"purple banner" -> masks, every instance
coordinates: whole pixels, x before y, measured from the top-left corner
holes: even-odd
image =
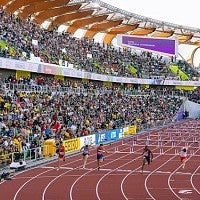
[[[118,38],[118,44],[122,46],[128,46],[133,48],[137,48],[143,50],[151,51],[169,55],[177,55],[177,40],[173,39],[160,38],[148,37],[126,36],[128,35],[119,35]]]

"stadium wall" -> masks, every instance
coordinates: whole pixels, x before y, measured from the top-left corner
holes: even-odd
[[[184,104],[184,109],[187,114],[188,112],[188,116],[186,117],[191,118],[200,118],[200,104],[192,102],[193,101],[186,100]]]

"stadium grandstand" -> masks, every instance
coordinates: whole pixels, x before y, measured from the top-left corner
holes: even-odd
[[[0,107],[0,164],[2,170],[15,160],[26,160],[28,164],[36,160],[41,163],[55,156],[55,149],[48,142],[53,140],[55,145],[62,141],[68,140],[73,142],[75,138],[104,133],[114,130],[133,128],[128,134],[134,134],[190,118],[198,119],[200,115],[199,101],[200,103],[199,88],[200,84],[199,73],[193,66],[193,57],[200,44],[198,29],[165,22],[138,15],[118,8],[98,0],[58,0],[52,1],[30,0],[0,0],[0,15],[1,19],[0,30],[0,76],[1,80]],[[130,39],[152,39],[169,41],[175,37],[174,54],[146,48],[137,48],[133,45],[120,44],[122,46],[113,46],[113,40],[120,36],[126,36]],[[178,51],[178,44],[188,44],[196,46],[189,61],[182,58]],[[83,38],[73,37],[80,28],[85,31]],[[100,33],[104,34],[102,43],[96,42],[95,36]],[[71,149],[67,148],[69,153],[79,151],[82,146],[78,146]],[[22,156],[17,158],[16,154]]]

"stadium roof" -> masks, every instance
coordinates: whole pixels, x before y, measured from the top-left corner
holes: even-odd
[[[99,0],[10,0],[1,0],[0,5],[3,6],[7,13],[17,13],[17,15],[23,18],[31,18],[35,23],[41,24],[48,20],[49,24],[49,29],[55,26],[66,25],[67,31],[73,34],[80,29],[86,30],[84,37],[93,38],[98,33],[105,33],[103,40],[104,43],[111,44],[113,39],[115,38],[117,34],[127,34],[141,36],[164,37],[177,37],[180,44],[188,44],[200,46],[200,29],[178,25],[157,20],[129,12],[113,6]]]

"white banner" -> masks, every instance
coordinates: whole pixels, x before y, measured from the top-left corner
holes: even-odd
[[[27,71],[34,72],[38,72],[38,68],[39,64],[30,62],[30,63],[28,62],[17,60],[12,59],[0,58],[0,68],[9,69],[18,70]]]
[[[95,145],[95,134],[91,135],[80,137],[80,148],[81,148],[86,145]]]
[[[110,82],[123,83],[143,84],[156,85],[172,85],[191,86],[200,86],[200,81],[184,81],[174,80],[154,79],[145,79],[133,78],[121,77],[104,75],[93,73],[78,70],[67,67],[56,65],[45,63],[41,63],[29,62],[12,59],[0,58],[0,68],[27,71],[40,73],[44,73],[48,74],[48,71],[51,71],[50,75],[51,74],[55,75],[59,75],[77,78],[82,78],[101,81],[106,81]],[[68,65],[69,67],[69,62]]]

